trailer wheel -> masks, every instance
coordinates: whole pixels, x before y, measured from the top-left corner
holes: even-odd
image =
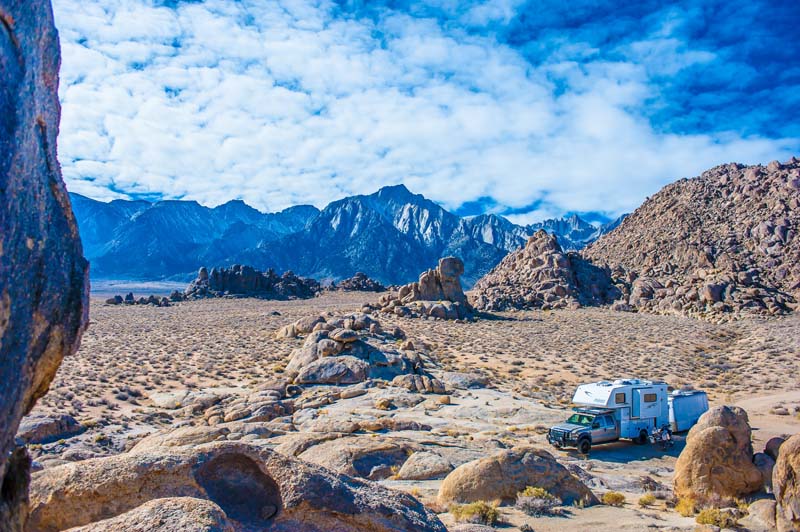
[[[590,451],[591,447],[591,441],[587,438],[583,438],[578,441],[577,448],[579,453],[584,455],[588,455]]]
[[[641,429],[639,434],[637,438],[633,439],[633,443],[640,445],[647,443],[648,439],[648,433],[645,429]]]

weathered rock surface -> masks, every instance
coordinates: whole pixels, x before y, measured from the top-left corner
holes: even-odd
[[[676,462],[674,480],[674,492],[679,497],[687,496],[702,499],[708,497],[736,498],[758,491],[763,487],[762,474],[753,462],[753,453],[751,441],[751,432],[746,411],[737,407],[720,406],[711,409],[701,416],[698,422],[689,432],[686,439],[686,446]]]
[[[524,447],[502,451],[492,456],[461,465],[448,475],[441,484],[438,496],[439,502],[443,504],[458,503],[468,503],[480,500],[490,501],[499,499],[506,503],[513,503],[518,492],[529,486],[541,487],[558,497],[566,504],[571,504],[576,501],[582,501],[587,504],[594,504],[598,502],[594,494],[546,451],[534,448]]]
[[[261,447],[235,442],[217,442],[190,448],[180,448],[94,459],[44,470],[34,475],[31,490],[31,529],[44,532],[55,531],[117,517],[124,523],[126,513],[156,499],[179,497],[188,497],[210,501],[219,507],[227,518],[227,524],[235,530],[307,531],[346,530],[370,532],[415,530],[445,532],[445,528],[436,517],[411,496],[331,472]],[[152,503],[155,508],[166,508],[163,503]],[[204,505],[206,515],[214,507]]]
[[[776,501],[769,499],[762,499],[756,501],[749,505],[748,510],[748,515],[739,521],[739,524],[751,532],[774,532],[777,528],[775,517],[776,511]]]
[[[766,166],[721,165],[705,172],[700,177],[680,180],[665,187],[624,220],[618,228],[587,247],[582,254],[598,265],[607,265],[630,305],[649,312],[713,316],[744,314],[779,315],[796,308],[800,292],[800,160],[795,158],[784,164],[775,161]]]
[[[316,280],[298,277],[291,270],[279,275],[271,269],[265,272],[261,272],[249,266],[234,265],[229,268],[212,268],[210,272],[204,267],[199,270],[197,278],[189,284],[185,292],[185,297],[190,299],[195,298],[218,297],[229,295],[237,295],[281,300],[290,299],[305,299],[314,297],[320,291],[320,285]]]
[[[608,271],[594,266],[575,252],[564,253],[555,236],[541,229],[529,238],[524,248],[509,254],[492,270],[477,282],[472,291],[471,303],[476,309],[497,311],[502,310],[540,308],[544,309],[577,308],[583,305],[598,305],[609,304],[622,295],[613,283]]]
[[[773,472],[772,484],[776,503],[776,520],[777,528],[780,532],[800,530],[800,434],[796,434],[784,442],[780,447],[780,451]]]
[[[73,436],[82,432],[83,428],[73,417],[66,414],[49,416],[40,414],[34,414],[23,419],[18,429],[17,436],[27,443],[37,444],[48,443]]]
[[[464,272],[464,266],[462,260],[455,257],[441,258],[436,269],[427,270],[421,274],[418,281],[403,286],[395,293],[384,294],[380,299],[377,306],[383,312],[405,317],[414,317],[425,316],[442,319],[467,319],[472,317],[472,309],[461,286],[460,277]]]
[[[374,480],[386,479],[393,475],[395,471],[401,467],[412,453],[421,449],[418,445],[412,443],[394,439],[381,440],[366,436],[356,436],[330,440],[313,446],[298,456],[303,460],[323,466],[337,472],[351,476]]]
[[[230,525],[226,515],[218,505],[208,500],[186,497],[167,497],[149,501],[134,509],[115,517],[80,527],[71,528],[68,532],[117,532],[121,531],[154,532],[174,531],[189,532],[234,532],[234,527]]]
[[[426,451],[417,451],[412,454],[403,464],[395,477],[399,480],[426,480],[443,478],[453,470],[452,464],[446,459],[437,453]]]
[[[61,176],[56,147],[60,115],[57,91],[60,51],[50,3],[44,0],[18,1],[0,0],[0,148],[0,372],[3,382],[0,388],[0,483],[4,487],[0,496],[0,521],[9,531],[22,528],[29,461],[23,452],[14,452],[14,439],[20,420],[46,392],[63,357],[76,351],[87,320],[88,302],[88,263],[84,258],[73,213]]]
[[[383,284],[370,278],[364,272],[358,272],[352,277],[341,281],[334,286],[340,290],[349,291],[383,292],[386,288]]]

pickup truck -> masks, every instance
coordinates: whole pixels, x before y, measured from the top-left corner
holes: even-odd
[[[593,444],[612,442],[620,439],[620,432],[618,423],[616,422],[613,409],[577,408],[565,422],[554,426],[549,430],[547,438],[549,442],[557,448],[568,447],[575,447],[582,454],[588,454]],[[646,429],[642,429],[633,440],[636,443],[646,443],[649,435]]]

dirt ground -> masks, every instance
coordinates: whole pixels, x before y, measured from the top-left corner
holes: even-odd
[[[535,311],[489,314],[470,324],[376,315],[385,328],[398,325],[413,339],[425,341],[443,371],[481,372],[490,378],[488,388],[453,393],[453,404],[445,408],[409,407],[407,414],[434,427],[430,434],[409,434],[403,437],[453,439],[466,456],[478,456],[499,445],[534,444],[546,447],[565,463],[575,463],[596,477],[592,489],[599,494],[612,488],[626,494],[625,507],[572,508],[565,517],[532,519],[511,508],[500,509],[507,531],[528,523],[537,530],[593,530],[692,529],[694,522],[666,509],[662,500],[646,510],[638,507],[637,479],[647,476],[668,488],[682,441],[667,454],[621,442],[594,449],[590,458],[549,448],[543,434],[549,424],[561,419],[577,383],[628,377],[664,380],[676,387],[687,385],[706,390],[713,404],[737,404],[749,411],[757,451],[770,436],[798,433],[800,423],[800,316],[764,321],[749,320],[718,325],[687,318],[616,312],[603,309],[547,312]],[[204,389],[251,390],[283,371],[289,353],[303,341],[274,338],[277,329],[304,316],[325,313],[342,314],[358,311],[363,303],[377,300],[378,294],[330,292],[312,300],[279,302],[254,299],[219,299],[179,303],[167,308],[105,305],[101,298],[92,299],[90,324],[78,353],[64,361],[49,392],[34,409],[38,413],[69,413],[87,429],[79,436],[32,448],[33,456],[41,466],[122,452],[143,435],[171,425],[173,418],[154,406],[151,397],[164,391]],[[385,481],[389,486],[410,491],[432,505],[440,481]],[[347,416],[368,408],[356,398],[338,402],[327,410]],[[443,521],[452,524],[452,516],[442,513]]]

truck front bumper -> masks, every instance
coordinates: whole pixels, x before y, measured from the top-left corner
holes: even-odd
[[[552,430],[548,431],[547,439],[549,443],[557,448],[566,447],[572,447],[576,446],[576,440],[572,438],[570,433],[563,431],[550,429]]]

